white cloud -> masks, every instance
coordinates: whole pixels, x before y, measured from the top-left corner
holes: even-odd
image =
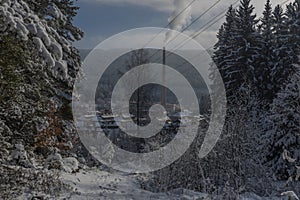
[[[174,8],[173,5],[173,0],[91,0],[89,1],[97,2],[109,5],[121,6],[129,4],[139,6],[144,6],[149,7],[158,11],[170,13],[170,15]],[[216,2],[218,1],[216,0],[212,1],[202,0],[196,0],[192,5],[192,12],[194,16],[198,16],[205,11],[212,5]],[[217,11],[223,10],[227,8],[237,0],[221,0],[210,12],[205,15],[207,16],[211,16],[216,15]],[[256,9],[256,10],[259,14],[262,13],[263,8],[266,1],[258,0],[252,0],[252,5],[253,3]],[[278,4],[279,4],[285,1],[283,0],[274,0],[270,2],[273,4],[273,7]],[[192,0],[190,0],[191,3]]]
[[[174,9],[173,0],[88,0],[91,1],[109,5],[117,6],[132,5],[148,7],[152,9],[157,11],[171,14]],[[191,35],[197,31],[205,25],[212,20],[213,24],[217,18],[219,14],[225,11],[226,12],[229,6],[237,0],[222,0],[204,15],[185,32],[186,34]],[[217,31],[221,25],[224,21],[224,18],[223,18],[203,32],[200,36],[196,38],[205,48],[211,47],[216,41],[216,35]],[[192,15],[194,19],[209,9],[217,0],[212,1],[202,0],[196,0],[192,5]],[[97,37],[93,38],[90,38],[78,43],[78,46],[86,46],[90,47],[103,40],[103,37]],[[255,11],[258,15],[259,18],[263,12],[265,1],[263,0],[252,0],[252,4],[255,6]],[[278,4],[282,3],[284,0],[274,0],[270,3],[272,3],[273,8]],[[168,18],[165,18],[166,24],[168,23]],[[239,5],[238,3],[234,5]],[[210,25],[211,23],[207,24]]]
[[[105,4],[112,5],[120,6],[128,4],[140,6],[146,6],[154,9],[159,11],[166,12],[171,12],[173,8],[172,7],[172,0],[92,0],[95,1]]]
[[[217,3],[214,7],[207,12],[206,11],[215,3],[218,1],[216,0],[212,1],[202,0],[196,0],[192,5],[192,15],[194,19],[206,12],[195,24],[190,28],[196,30],[211,20],[217,17],[221,13],[227,10],[230,5],[236,2],[236,0],[222,0]],[[132,5],[149,7],[150,8],[157,11],[167,13],[170,15],[174,9],[173,0],[89,0],[92,1],[97,1],[97,2],[109,5],[120,6],[128,5],[128,4]],[[252,0],[252,5],[253,3],[256,9],[255,11],[259,14],[257,15],[260,16],[264,8],[265,1],[259,0]],[[216,25],[209,29],[209,31],[213,30],[217,30],[220,25],[224,20],[220,20]],[[278,4],[283,2],[283,0],[272,0],[273,7]],[[166,24],[168,23],[167,17],[165,20]],[[190,2],[193,0],[189,0]]]

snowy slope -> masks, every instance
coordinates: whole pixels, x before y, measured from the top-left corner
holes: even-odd
[[[60,198],[69,197],[73,200],[85,200],[83,199],[92,200],[146,200],[150,199],[157,200],[165,200],[169,199],[176,200],[199,200],[222,199],[222,197],[213,197],[209,195],[189,190],[179,188],[165,193],[155,193],[141,189],[140,185],[136,177],[130,175],[112,174],[101,170],[96,168],[89,168],[91,169],[81,170],[79,173],[75,174],[66,173],[62,174],[62,181],[67,184],[74,188],[74,194],[65,194]],[[282,200],[286,198],[279,198],[281,197],[263,198],[258,196],[252,193],[247,193],[240,196],[240,200]]]
[[[84,199],[99,199],[103,200],[107,199],[112,200],[118,200],[131,199],[135,200],[144,199],[195,199],[201,199],[206,197],[207,195],[190,191],[185,191],[186,194],[180,194],[182,190],[174,191],[171,193],[154,193],[141,189],[138,181],[134,177],[116,174],[112,174],[95,168],[82,171],[76,174],[68,174],[66,173],[62,175],[62,181],[70,185],[75,188],[76,193],[71,195],[71,199],[77,200]]]

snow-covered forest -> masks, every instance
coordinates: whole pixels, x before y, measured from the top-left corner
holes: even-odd
[[[214,45],[212,57],[215,64],[210,67],[212,81],[218,68],[224,81],[228,103],[226,120],[221,137],[214,149],[203,160],[197,156],[203,139],[202,134],[207,129],[209,117],[201,122],[197,139],[183,156],[169,166],[157,171],[145,174],[120,172],[107,167],[92,157],[80,141],[72,115],[72,96],[74,83],[78,74],[82,77],[80,52],[72,44],[84,37],[84,31],[74,25],[73,20],[79,9],[72,0],[0,0],[0,199],[225,199],[299,199],[300,193],[300,0],[293,0],[285,6],[273,5],[271,1],[267,0],[263,13],[255,13],[254,6],[250,0],[241,0],[238,7],[231,6],[228,10],[225,19],[217,34],[218,42]]]

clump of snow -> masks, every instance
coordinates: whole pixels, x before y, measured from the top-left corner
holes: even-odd
[[[64,165],[63,159],[59,152],[60,151],[56,148],[55,148],[53,153],[48,156],[45,162],[45,168],[48,169],[53,169],[62,170]]]
[[[17,20],[16,23],[17,23],[16,27],[20,32],[21,30],[21,33],[25,40],[29,39],[27,38],[29,33],[28,29],[22,24],[20,20]]]
[[[79,167],[79,163],[77,159],[73,157],[69,157],[67,158],[63,158],[63,162],[64,166],[63,167],[64,171],[68,172],[69,173],[75,172],[78,171]]]
[[[50,46],[51,42],[51,40],[44,27],[40,24],[41,25],[37,26],[37,33],[36,35],[40,38],[41,38],[43,42],[47,47]]]
[[[15,144],[15,148],[12,152],[11,159],[13,164],[17,164],[24,167],[29,168],[33,167],[33,166],[30,162],[28,158],[27,153],[25,149],[23,144]]]
[[[41,39],[37,37],[34,37],[32,38],[37,50],[40,52],[42,52],[42,50],[43,44]]]
[[[69,142],[65,143],[65,147],[69,149],[72,149],[73,147],[73,145],[71,141],[67,141]]]
[[[59,9],[58,9],[56,5],[50,5],[49,7],[48,5],[47,11],[48,15],[52,16],[53,17],[58,19],[59,17],[60,19],[61,13]]]
[[[281,192],[281,196],[285,196],[289,198],[289,200],[299,200],[298,196],[294,193],[296,192],[291,191],[287,191],[282,193]]]
[[[51,68],[55,66],[55,61],[48,50],[43,44],[41,48],[42,54],[43,58],[44,56],[45,62],[47,65],[47,66],[51,67]]]
[[[57,19],[61,20],[65,25],[66,19],[66,18],[62,13],[58,7],[56,5],[52,4],[53,5],[49,5],[47,8],[47,11],[46,11],[48,15],[56,19]]]
[[[63,79],[67,79],[68,68],[67,65],[66,61],[60,60],[62,61],[56,61],[55,64],[55,75],[60,78]]]
[[[30,23],[29,25],[28,23],[26,27],[27,29],[31,34],[36,35],[37,33],[37,29],[35,25],[36,24]]]
[[[51,169],[62,170],[68,173],[72,173],[78,171],[79,167],[79,163],[77,159],[73,157],[62,158],[59,149],[55,148],[54,149],[53,153],[48,156],[45,162],[45,168],[47,169]]]
[[[60,60],[64,59],[63,58],[63,53],[61,45],[60,45],[56,42],[52,42],[49,48],[50,48],[50,50],[53,54],[55,58],[55,59]]]
[[[283,155],[283,159],[289,162],[290,163],[295,163],[296,159],[291,158],[288,154],[288,151],[285,149],[284,148]]]

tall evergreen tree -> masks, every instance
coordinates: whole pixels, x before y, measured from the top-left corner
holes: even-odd
[[[218,41],[215,47],[216,51],[214,52],[213,59],[223,79],[226,90],[228,100],[232,100],[234,97],[234,95],[239,86],[239,82],[240,66],[235,65],[236,53],[236,46],[235,42],[236,38],[236,11],[231,5],[226,15],[226,21],[221,27],[218,33],[217,38],[218,36]]]
[[[276,94],[284,85],[288,80],[289,76],[294,72],[295,68],[293,64],[295,60],[295,54],[294,54],[288,39],[289,35],[288,30],[286,23],[287,19],[280,5],[277,5],[273,12],[273,24],[272,28],[273,40],[273,55],[272,59],[273,63],[270,76],[271,75],[274,94]]]
[[[265,129],[265,133],[262,137],[262,141],[266,142],[263,144],[264,148],[263,156],[266,163],[273,170],[274,174],[278,176],[279,179],[287,179],[295,173],[294,168],[295,167],[291,167],[289,162],[284,158],[283,154],[285,150],[289,153],[289,157],[297,160],[295,161],[300,161],[300,103],[299,101],[300,97],[300,73],[298,72],[290,77],[290,81],[278,94],[273,103],[269,112]],[[293,166],[295,163],[292,163]]]
[[[74,0],[43,0],[39,1],[29,0],[25,0],[31,10],[40,18],[42,23],[47,27],[46,30],[51,37],[57,41],[60,46],[67,46],[70,48],[67,50],[63,48],[63,55],[62,59],[66,61],[67,67],[67,75],[62,75],[60,75],[59,82],[59,86],[56,88],[61,88],[61,90],[57,92],[64,95],[63,99],[65,96],[71,97],[73,85],[73,81],[74,81],[76,77],[80,67],[80,61],[79,52],[76,48],[72,47],[71,42],[79,40],[83,37],[83,32],[77,27],[73,23],[73,19],[77,14],[79,7],[74,5]],[[68,105],[70,102],[70,98],[66,102]],[[69,79],[65,77],[69,75]],[[58,75],[56,73],[54,76]]]
[[[240,87],[240,91],[244,91],[244,88],[249,88],[249,86],[253,86],[256,81],[255,73],[259,66],[259,35],[256,29],[256,26],[258,22],[256,18],[256,14],[254,14],[254,5],[250,4],[251,0],[242,0],[239,8],[237,12],[237,33],[235,42],[236,44],[236,59],[235,64],[241,68],[239,77]]]
[[[288,32],[288,42],[292,49],[291,55],[294,60],[293,61],[298,63],[298,56],[300,53],[300,0],[296,0],[288,5],[287,6],[286,12],[285,14],[287,18],[286,19],[286,24]]]
[[[260,138],[262,143],[262,152],[260,155],[265,163],[279,179],[287,179],[295,173],[293,164],[289,163],[283,156],[283,152],[289,152],[289,156],[299,160],[300,155],[299,148],[299,112],[299,75],[295,66],[298,61],[297,54],[299,50],[299,44],[297,32],[297,21],[299,1],[297,0],[295,2],[288,5],[285,14],[280,5],[276,6],[272,14],[271,30],[262,30],[263,41],[269,38],[271,42],[268,47],[265,47],[265,51],[262,51],[262,56],[269,59],[269,72],[263,77],[262,81],[270,84],[271,88],[266,88],[266,92],[269,102],[273,101],[266,115],[265,114],[262,121],[263,133]],[[266,17],[269,13],[266,8],[262,24],[266,23]],[[266,35],[267,33],[271,36]]]
[[[261,46],[260,48],[259,67],[257,67],[255,76],[257,80],[255,84],[260,95],[260,99],[265,100],[268,102],[272,101],[277,91],[274,88],[275,82],[271,72],[274,64],[274,57],[275,59],[274,51],[275,47],[274,46],[274,37],[272,31],[273,20],[272,9],[271,5],[270,0],[267,0],[263,14],[263,18],[261,20],[260,28]]]
[[[257,82],[256,75],[262,73],[259,70],[260,65],[261,39],[256,27],[258,22],[254,13],[254,7],[250,4],[251,0],[241,0],[241,4],[238,10],[234,10],[231,5],[227,13],[225,22],[219,31],[218,36],[218,42],[215,46],[216,50],[214,54],[213,59],[222,76],[226,88],[227,96],[229,102],[239,101],[239,96],[245,96],[241,93],[246,92],[247,88],[254,86]]]
[[[47,142],[53,142],[52,145],[57,146],[71,140],[73,132],[72,118],[70,104],[72,95],[73,85],[80,66],[80,60],[78,52],[71,44],[72,39],[79,38],[74,35],[82,32],[75,28],[79,31],[72,32],[70,28],[70,24],[77,8],[73,7],[71,1],[64,0],[60,1],[48,1],[16,0],[9,0],[0,5],[3,12],[0,12],[0,30],[1,50],[0,67],[1,68],[0,76],[11,83],[15,83],[20,79],[19,83],[13,88],[16,92],[15,98],[9,98],[9,95],[1,95],[0,114],[0,118],[25,145],[32,147],[35,145],[34,136],[46,133],[45,129],[53,131],[53,135],[48,134]],[[8,92],[13,91],[6,87],[6,81],[0,80],[0,87],[4,87]],[[56,130],[63,130],[64,134],[53,136]],[[59,119],[58,118],[62,120],[54,125],[47,122]],[[55,116],[51,115],[53,111],[51,107],[55,108]],[[27,62],[20,63],[21,58]],[[47,13],[42,14],[46,9]],[[13,84],[8,85],[12,88]]]
[[[242,153],[249,143],[245,140],[250,137],[245,132],[239,131],[243,126],[249,128],[250,134],[253,134],[253,138],[258,139],[257,143],[262,142],[262,147],[260,155],[267,166],[281,179],[285,179],[294,173],[295,167],[291,167],[289,162],[281,156],[283,152],[288,152],[290,157],[300,160],[299,145],[299,134],[300,120],[298,111],[300,111],[299,104],[299,72],[295,75],[296,69],[295,64],[299,63],[296,57],[300,50],[299,45],[299,16],[300,0],[295,0],[295,2],[288,5],[286,13],[278,4],[273,12],[270,0],[267,0],[261,20],[259,24],[254,13],[254,7],[250,4],[250,0],[242,0],[239,9],[235,11],[232,7],[228,11],[225,22],[221,27],[218,33],[218,42],[215,46],[215,50],[213,59],[221,74],[226,87],[229,103],[235,106],[228,106],[228,117],[225,126],[232,130],[224,130],[224,135],[229,134],[230,142],[225,144],[233,146],[233,155],[240,158],[240,153]],[[238,114],[238,120],[244,116],[246,122],[241,122],[236,129],[232,128],[238,123],[235,121],[230,125],[228,121],[235,116],[234,111],[234,107],[239,111],[244,110]],[[246,116],[247,112],[252,109],[254,116]],[[261,133],[259,124],[261,120],[264,128]],[[235,173],[240,172],[240,166],[235,166]],[[253,133],[252,129],[256,128],[259,133]],[[252,149],[254,153],[256,148],[251,147],[246,150]],[[249,101],[253,98],[255,102]],[[244,100],[247,104],[243,105]]]

